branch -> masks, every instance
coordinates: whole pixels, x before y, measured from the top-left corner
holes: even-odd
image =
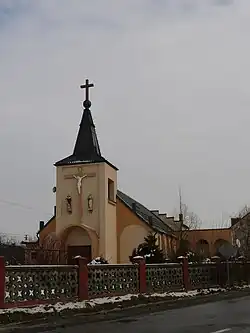
[[[250,206],[246,204],[246,205],[243,206],[236,215],[237,217],[241,218],[243,217],[250,212]]]

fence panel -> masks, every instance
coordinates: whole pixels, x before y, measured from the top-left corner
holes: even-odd
[[[148,292],[163,292],[183,290],[184,285],[183,284],[183,274],[182,265],[178,264],[150,264],[146,266],[146,283]]]
[[[86,285],[87,297],[91,298],[129,294],[138,294],[140,291],[140,282],[145,286],[148,293],[158,293],[180,291],[184,289],[183,272],[183,264],[152,264],[140,266],[136,264],[120,265],[89,265],[86,267]],[[79,270],[78,266],[65,266],[61,265],[39,266],[6,266],[4,269],[4,262],[2,259],[2,273],[5,269],[5,303],[9,306],[22,305],[22,302],[28,302],[33,305],[36,301],[62,301],[74,299],[78,297],[79,285]],[[239,262],[231,262],[228,267],[227,263],[191,264],[188,265],[189,280],[188,287],[191,289],[198,289],[225,286],[228,282],[228,276],[230,281],[230,285],[245,285],[250,283],[250,262],[241,263]],[[81,286],[85,286],[84,278]],[[2,283],[2,290],[4,290],[4,283]],[[229,266],[229,276],[227,269]],[[141,272],[141,281],[139,275]]]
[[[218,275],[217,268],[216,264],[212,263],[208,263],[210,264],[189,264],[189,269],[188,267],[189,272],[189,276],[190,288],[193,289],[197,289],[213,287],[217,287],[219,282],[218,281]]]
[[[235,263],[228,263],[229,273],[229,281],[230,285],[239,285],[248,284],[250,281],[250,264],[249,262],[241,263],[243,262],[239,262]]]
[[[139,272],[138,265],[133,265],[129,264],[127,265],[89,265],[88,267],[89,277],[88,281],[89,297],[92,298],[102,296],[107,296],[129,294],[137,294],[139,291]]]
[[[78,296],[78,266],[7,266],[5,276],[5,303],[12,303],[36,300],[49,300],[72,299]]]

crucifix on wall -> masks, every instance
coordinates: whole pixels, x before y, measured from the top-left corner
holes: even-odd
[[[73,175],[73,176],[77,181],[77,188],[79,196],[81,194],[82,180],[86,177],[88,176],[86,174],[82,176],[77,175]]]
[[[76,185],[78,194],[81,195],[82,191],[82,183],[83,179],[84,179],[88,177],[94,177],[97,175],[94,173],[84,174],[82,169],[80,168],[78,168],[78,173],[70,175],[67,175],[63,178],[68,179],[76,179]]]
[[[83,220],[84,210],[84,204],[82,198],[82,183],[85,178],[94,177],[96,176],[96,173],[84,173],[82,169],[83,168],[78,168],[78,172],[73,174],[66,175],[65,174],[64,179],[75,179],[76,181],[76,187],[79,199],[79,204],[81,215],[81,220]]]

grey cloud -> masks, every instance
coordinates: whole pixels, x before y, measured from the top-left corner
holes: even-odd
[[[95,82],[95,89],[91,92],[92,110],[102,151],[106,157],[119,167],[119,187],[150,207],[171,213],[178,204],[178,185],[182,184],[184,201],[204,220],[206,226],[230,214],[249,201],[249,191],[247,182],[250,166],[250,159],[248,155],[249,91],[249,62],[250,50],[246,37],[250,25],[247,14],[250,8],[250,2],[241,0],[229,7],[216,7],[212,1],[205,1],[208,11],[195,10],[192,15],[182,14],[180,1],[179,8],[155,10],[155,3],[148,1],[83,1],[23,1],[27,9],[8,21],[0,31],[0,149],[1,155],[0,192],[1,230],[19,233],[35,232],[39,220],[49,217],[53,210],[54,200],[52,189],[55,181],[53,163],[71,152],[80,121],[82,92],[77,88],[87,76]],[[91,21],[111,22],[110,26],[86,24],[84,17]],[[9,206],[4,201],[16,202],[34,210]],[[185,1],[196,6],[198,1]]]
[[[222,6],[226,6],[234,4],[234,0],[214,0],[214,3],[217,5]]]

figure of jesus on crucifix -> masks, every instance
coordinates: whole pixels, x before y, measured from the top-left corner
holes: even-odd
[[[86,177],[88,176],[86,174],[81,176],[77,175],[73,175],[73,176],[77,181],[77,188],[79,196],[81,194],[82,180]]]

